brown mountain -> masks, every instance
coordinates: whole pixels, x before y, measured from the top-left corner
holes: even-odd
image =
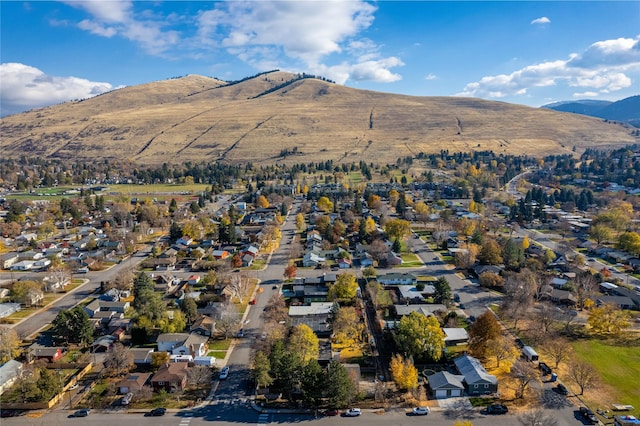
[[[262,163],[319,161],[330,159],[337,161],[395,162],[397,158],[424,152],[484,150],[516,154],[542,154],[579,152],[588,147],[624,145],[638,142],[625,127],[589,117],[499,102],[457,97],[417,97],[352,89],[315,78],[300,78],[293,74],[275,71],[230,84],[219,80],[194,75],[119,89],[87,100],[71,102],[6,117],[0,121],[0,149],[4,158],[24,155],[76,160],[124,159],[143,164],[200,160]]]

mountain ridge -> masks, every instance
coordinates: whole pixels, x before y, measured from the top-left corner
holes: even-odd
[[[614,120],[628,123],[636,127],[640,127],[640,95],[636,95],[616,101],[583,100],[569,101],[562,101],[544,105],[540,108],[545,108],[563,112],[567,112],[591,116],[608,120]]]
[[[192,75],[118,89],[86,100],[71,102],[5,117],[0,120],[0,147],[7,158],[17,158],[24,154],[66,160],[91,161],[110,158],[127,160],[141,164],[156,164],[195,161],[263,162],[267,163],[319,161],[329,159],[336,161],[394,162],[399,157],[416,156],[421,152],[488,150],[500,153],[540,155],[579,152],[590,147],[618,146],[639,142],[624,126],[584,116],[570,115],[549,110],[480,99],[456,97],[419,97],[354,89],[322,79],[275,70],[230,84],[214,78]]]

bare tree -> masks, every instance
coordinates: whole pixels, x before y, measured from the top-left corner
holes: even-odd
[[[538,372],[533,364],[522,359],[518,359],[511,368],[511,377],[515,380],[516,384],[515,394],[517,399],[523,399],[526,390],[532,382],[539,380]]]
[[[533,317],[535,321],[540,327],[541,331],[546,334],[550,331],[552,326],[559,320],[561,319],[561,312],[555,307],[547,303],[540,303],[535,308]]]
[[[229,283],[227,287],[231,290],[232,294],[232,298],[234,297],[238,299],[241,304],[244,297],[248,297],[248,291],[250,287],[250,280],[246,275],[242,274],[233,274]]]
[[[368,252],[376,261],[380,261],[386,258],[389,251],[389,248],[385,245],[383,241],[379,239],[375,239],[368,247]]]
[[[536,409],[538,410],[528,411],[519,416],[519,422],[524,426],[557,426],[558,422],[555,418],[548,414],[542,409]]]
[[[512,339],[507,338],[503,336],[499,336],[501,337],[492,340],[487,343],[487,355],[494,358],[496,361],[496,368],[500,367],[501,362],[506,361],[511,363],[515,361],[519,355],[519,351],[512,342]]]
[[[119,376],[130,371],[130,370],[134,365],[134,358],[132,353],[129,348],[125,347],[121,343],[116,343],[110,352],[108,352],[105,358],[104,363],[105,368],[113,372],[117,376]]]
[[[577,302],[578,308],[582,309],[584,307],[584,303],[586,299],[591,299],[593,296],[597,288],[597,280],[594,275],[588,272],[581,272],[576,275],[574,280],[575,290],[577,298]]]
[[[212,377],[212,372],[211,368],[204,365],[196,365],[188,370],[188,380],[191,385],[197,388],[210,382]]]
[[[579,387],[580,391],[579,395],[583,395],[585,389],[593,387],[597,383],[598,379],[598,372],[594,367],[587,363],[583,361],[575,360],[569,367],[569,375],[573,380]]]
[[[555,368],[557,369],[560,363],[568,360],[570,357],[572,349],[568,341],[559,337],[556,337],[546,342],[544,346],[546,352],[553,360],[555,364]]]
[[[221,305],[217,316],[216,325],[216,329],[222,332],[225,338],[231,337],[232,334],[239,328],[240,324],[241,318],[235,305],[232,302],[228,301]]]
[[[49,279],[45,279],[43,282],[45,286],[45,291],[52,292],[56,292],[63,289],[65,286],[71,282],[71,271],[68,265],[60,264],[61,265],[52,266],[49,270],[49,274],[48,272]]]

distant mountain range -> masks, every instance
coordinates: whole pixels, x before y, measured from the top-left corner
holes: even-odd
[[[562,101],[545,105],[541,107],[562,112],[567,112],[601,118],[614,121],[625,122],[630,124],[636,127],[640,127],[640,95],[636,95],[615,102],[594,100]]]

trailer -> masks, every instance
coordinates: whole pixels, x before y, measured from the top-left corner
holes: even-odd
[[[527,360],[531,362],[539,360],[539,356],[533,348],[529,346],[524,346],[522,349],[522,356],[526,358]]]

